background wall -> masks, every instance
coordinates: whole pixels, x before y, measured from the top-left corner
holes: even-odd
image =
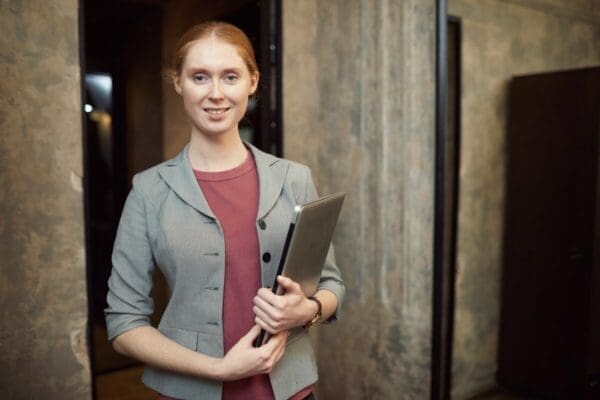
[[[10,1],[0,1],[0,120],[0,264],[0,322],[0,392],[5,399],[89,399],[91,391],[86,340],[87,302],[86,287],[82,182],[82,144],[77,0],[37,1]]]
[[[430,369],[434,155],[434,45],[435,17],[433,0],[376,1],[346,0],[283,0],[283,58],[284,156],[311,165],[319,192],[347,191],[347,198],[334,239],[338,261],[347,284],[347,295],[340,320],[331,326],[321,326],[318,330],[318,360],[320,368],[320,396],[325,399],[429,399]]]
[[[596,65],[600,65],[600,0],[449,0],[449,14],[460,17],[462,22],[462,90],[460,191],[459,200],[456,299],[453,370],[453,399],[465,399],[495,385],[500,297],[500,282],[504,200],[506,115],[508,81],[515,75]]]

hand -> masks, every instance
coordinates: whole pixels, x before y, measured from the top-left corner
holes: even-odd
[[[264,288],[259,289],[254,299],[254,305],[253,310],[256,316],[255,321],[259,326],[271,334],[276,334],[283,331],[288,331],[296,327],[301,326],[313,318],[317,311],[318,307],[315,302],[306,298],[299,284],[287,277],[279,276],[277,278],[279,284],[285,291],[283,295],[275,295],[271,290]]]
[[[269,373],[279,360],[283,356],[288,335],[288,331],[283,331],[271,337],[266,344],[258,348],[253,347],[253,342],[260,332],[260,327],[256,325],[245,335],[229,350],[225,356],[217,365],[217,380],[226,381],[236,380],[255,375]]]

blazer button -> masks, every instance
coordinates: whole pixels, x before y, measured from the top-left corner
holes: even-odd
[[[271,259],[271,254],[269,252],[265,252],[262,257],[262,260],[266,263],[268,263]]]
[[[258,223],[259,227],[263,230],[265,230],[267,225],[266,226],[266,221],[265,223],[264,219],[259,219]]]

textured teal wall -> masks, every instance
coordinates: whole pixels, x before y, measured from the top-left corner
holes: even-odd
[[[4,399],[90,399],[90,381],[86,340],[87,299],[86,294],[83,203],[81,183],[82,169],[82,148],[77,0],[35,1],[2,0],[0,4],[0,174],[0,324],[0,396]]]

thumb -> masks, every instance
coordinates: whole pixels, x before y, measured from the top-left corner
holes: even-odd
[[[294,293],[298,294],[303,292],[299,284],[290,278],[279,275],[277,279],[278,279],[278,283],[284,288],[287,293]]]
[[[240,340],[245,342],[252,343],[254,340],[258,335],[260,331],[260,327],[258,325],[254,325]]]

